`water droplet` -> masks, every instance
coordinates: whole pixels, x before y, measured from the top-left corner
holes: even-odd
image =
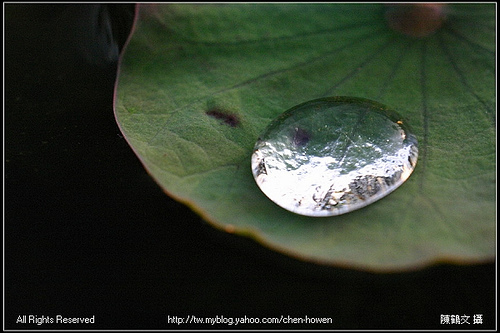
[[[270,123],[256,143],[252,157],[252,171],[257,184],[267,197],[283,208],[298,214],[310,216],[330,216],[344,214],[363,207],[380,199],[390,193],[406,181],[414,169],[418,157],[417,140],[401,117],[383,105],[366,99],[347,97],[329,97],[310,101],[291,108]]]

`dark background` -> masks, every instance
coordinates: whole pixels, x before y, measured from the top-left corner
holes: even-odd
[[[224,328],[241,329],[276,328],[357,329],[398,328],[421,329],[491,329],[495,327],[495,267],[494,263],[471,266],[437,265],[410,273],[378,274],[315,265],[298,261],[271,251],[249,240],[215,230],[189,209],[166,196],[146,172],[121,135],[113,115],[113,94],[119,49],[123,46],[133,22],[134,8],[132,4],[111,5],[101,4],[45,5],[5,4],[5,106],[5,297],[4,324],[6,329],[85,329]],[[167,316],[188,316],[254,317],[331,317],[333,325],[252,325],[242,326],[176,325],[167,323]],[[31,314],[39,316],[96,317],[93,325],[35,325],[15,323],[18,316]],[[440,325],[440,314],[470,315],[470,325]],[[483,325],[472,325],[473,314],[483,314]]]

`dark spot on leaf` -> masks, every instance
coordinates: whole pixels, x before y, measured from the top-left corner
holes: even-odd
[[[306,145],[309,141],[311,137],[311,135],[305,130],[301,128],[296,127],[294,130],[293,139],[293,144],[297,147],[302,147]]]
[[[446,4],[432,3],[420,3],[418,4],[398,4],[386,5],[386,11],[385,15],[388,25],[394,30],[411,37],[420,38],[428,36],[432,34],[442,26],[446,19]]]
[[[206,111],[206,114],[211,117],[221,120],[226,124],[232,127],[237,127],[240,123],[240,121],[237,115],[229,113],[228,112],[218,108],[211,108],[210,110]]]

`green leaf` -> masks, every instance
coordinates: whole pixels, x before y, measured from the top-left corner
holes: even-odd
[[[125,137],[150,174],[168,194],[190,206],[216,227],[253,238],[264,245],[297,258],[319,263],[376,271],[407,270],[438,262],[475,263],[494,259],[495,252],[496,175],[495,124],[495,4],[450,4],[445,25],[433,35],[419,39],[407,37],[388,28],[384,18],[384,6],[375,4],[172,4],[166,5],[141,6],[135,29],[121,62],[115,105],[116,118]],[[272,203],[258,188],[251,173],[250,159],[256,139],[270,121],[286,110],[305,101],[333,95],[367,98],[384,104],[400,113],[408,122],[419,141],[419,159],[415,170],[407,182],[384,199],[357,211],[329,218],[313,218],[293,214]]]

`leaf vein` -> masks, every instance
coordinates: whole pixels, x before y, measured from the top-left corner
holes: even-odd
[[[278,74],[282,74],[301,67],[307,65],[323,60],[327,57],[331,56],[345,49],[350,46],[369,38],[371,36],[377,35],[378,31],[374,31],[359,38],[347,44],[333,50],[328,51],[304,61],[298,63],[288,67],[269,72],[247,80],[239,83],[228,88],[220,90],[214,94],[223,93],[233,89],[240,88],[258,81]]]
[[[391,72],[390,72],[388,76],[382,85],[376,99],[382,99],[385,94],[390,83],[394,78],[395,77],[397,72],[400,68],[403,60],[410,47],[412,44],[407,42],[404,48],[402,48],[400,55],[396,61]]]
[[[427,83],[426,63],[427,51],[427,44],[425,40],[422,44],[420,68],[420,85],[421,89],[422,105],[423,131],[423,137],[421,151],[421,165],[421,173],[419,181],[419,189],[422,193],[423,189],[423,184],[427,165],[428,153],[428,141],[429,121],[428,106]]]
[[[490,119],[495,127],[496,121],[496,117],[493,109],[491,109],[490,105],[483,100],[474,90],[469,83],[463,71],[459,67],[448,48],[444,42],[441,34],[439,34],[438,38],[440,46],[459,78],[461,83],[468,92],[473,95],[480,104],[482,104],[486,111],[487,115]]]
[[[379,53],[382,50],[388,46],[396,40],[394,38],[390,38],[390,39],[380,46],[366,58],[359,64],[350,72],[348,73],[333,86],[326,90],[322,95],[322,97],[324,97],[328,96],[336,89],[344,83],[356,75],[362,68],[375,59],[375,58]]]
[[[366,20],[368,21],[363,21],[352,24],[347,24],[343,26],[332,28],[316,30],[317,31],[304,32],[286,36],[266,37],[254,39],[241,40],[233,41],[199,41],[186,38],[182,36],[180,32],[176,32],[179,36],[182,41],[183,42],[194,45],[211,46],[240,46],[246,44],[255,44],[279,41],[285,41],[302,38],[309,37],[326,34],[330,34],[342,32],[352,29],[367,27],[371,25],[377,25],[371,20]]]
[[[491,50],[472,40],[470,38],[459,32],[455,29],[450,27],[446,27],[448,28],[443,30],[447,32],[456,38],[461,41],[464,41],[471,46],[472,49],[476,52],[484,52],[491,56],[495,56],[495,51]]]

